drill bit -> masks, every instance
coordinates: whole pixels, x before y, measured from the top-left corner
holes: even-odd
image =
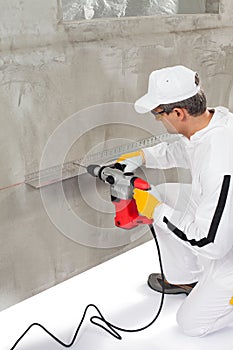
[[[76,162],[73,162],[74,165],[80,166],[86,169],[87,169],[87,167]]]

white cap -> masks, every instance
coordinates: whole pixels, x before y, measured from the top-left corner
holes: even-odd
[[[136,101],[134,106],[136,111],[139,113],[144,113],[148,112],[162,104],[167,104],[182,101],[193,96],[197,94],[201,87],[195,83],[195,78],[196,72],[193,71],[183,66],[179,65],[180,66],[176,66],[164,68],[152,72],[149,77],[148,90],[147,94],[146,94]]]

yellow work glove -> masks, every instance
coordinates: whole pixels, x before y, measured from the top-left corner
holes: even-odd
[[[121,155],[119,159],[118,157],[117,163],[119,163],[123,165],[125,165],[124,172],[132,172],[139,167],[144,163],[144,154],[142,150],[138,150],[140,151],[137,151]]]
[[[155,207],[162,203],[161,202],[149,192],[138,189],[134,189],[134,193],[133,196],[136,202],[137,208],[140,214],[147,217],[147,218],[152,220]]]

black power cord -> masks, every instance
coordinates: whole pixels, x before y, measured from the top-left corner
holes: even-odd
[[[94,307],[99,314],[99,316],[94,316],[90,318],[90,322],[95,325],[100,327],[117,339],[120,340],[122,339],[121,335],[117,331],[132,333],[139,332],[144,330],[150,327],[157,319],[162,309],[164,300],[164,274],[163,269],[160,249],[156,235],[153,225],[149,225],[152,234],[156,244],[158,255],[161,273],[162,279],[162,292],[160,304],[159,308],[155,316],[151,322],[145,326],[137,329],[125,329],[117,326],[113,324],[106,320],[96,305],[92,304],[87,305],[85,309],[81,320],[76,330],[71,342],[68,344],[64,343],[49,331],[42,325],[38,323],[34,323],[29,326],[23,334],[22,334],[11,348],[10,350],[15,349],[18,344],[26,334],[32,327],[37,326],[41,328],[57,342],[64,347],[69,348],[73,345],[78,335],[78,333],[82,325],[89,307]],[[96,321],[101,321],[101,324]]]

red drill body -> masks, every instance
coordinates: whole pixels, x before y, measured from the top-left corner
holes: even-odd
[[[121,228],[126,229],[131,229],[139,225],[144,224],[151,224],[153,220],[139,214],[138,211],[135,199],[133,197],[133,189],[136,188],[143,190],[150,190],[150,184],[144,180],[140,178],[136,177],[131,173],[124,173],[121,167],[121,164],[118,163],[111,167],[103,166],[102,168],[98,165],[89,165],[86,170],[93,176],[99,177],[103,181],[111,185],[110,186],[111,200],[115,207],[115,225]]]

